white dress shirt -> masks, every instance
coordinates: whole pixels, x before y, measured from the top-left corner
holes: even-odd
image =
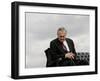
[[[67,41],[65,40],[63,43],[66,47],[68,51],[70,51],[69,48]]]

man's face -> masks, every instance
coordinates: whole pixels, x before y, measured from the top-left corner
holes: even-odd
[[[57,35],[59,40],[59,41],[63,43],[66,37],[66,32],[64,31],[58,31]]]

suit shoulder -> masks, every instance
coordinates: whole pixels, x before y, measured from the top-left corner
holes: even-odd
[[[49,43],[56,43],[57,42],[57,38],[55,39],[54,39]]]
[[[73,40],[69,38],[66,38],[66,40],[73,42]]]

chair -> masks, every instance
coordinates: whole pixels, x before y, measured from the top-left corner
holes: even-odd
[[[87,52],[77,52],[76,57],[76,65],[89,65],[89,53]]]
[[[45,50],[45,52],[47,59],[46,67],[52,67],[56,66],[56,64],[54,60],[52,58],[52,52],[50,48],[49,48]]]

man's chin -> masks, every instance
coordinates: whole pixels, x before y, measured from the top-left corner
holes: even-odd
[[[63,41],[65,40],[60,40],[61,43],[65,42]]]

